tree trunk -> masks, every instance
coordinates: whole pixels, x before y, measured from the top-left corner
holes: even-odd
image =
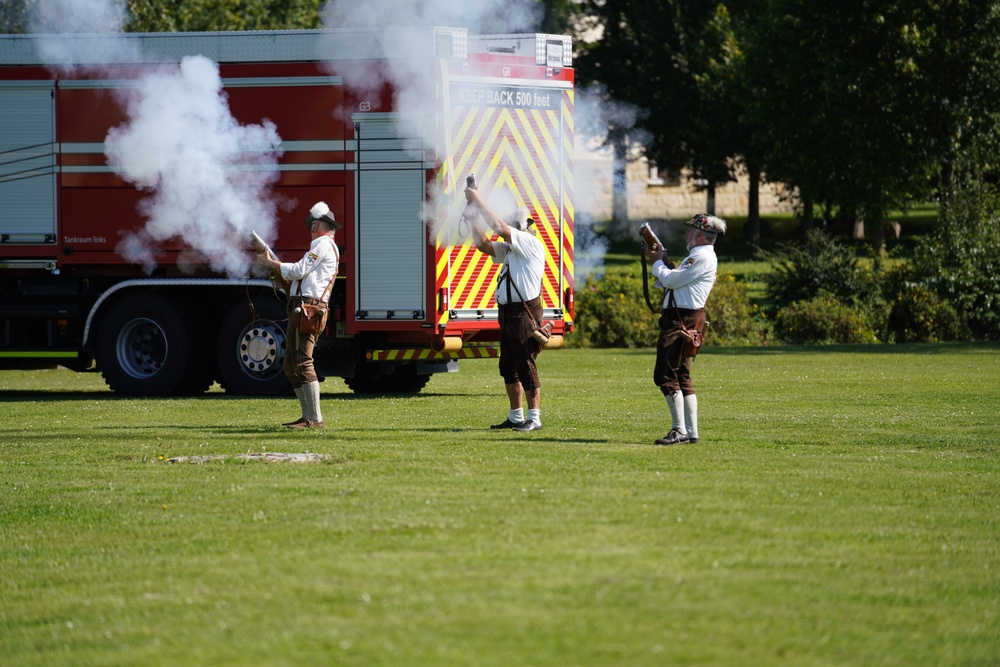
[[[878,258],[885,254],[885,232],[886,212],[885,197],[883,193],[877,206],[871,207],[868,211],[868,215],[872,237],[872,245]]]
[[[802,200],[803,213],[802,222],[802,230],[805,235],[814,228],[814,204],[812,199],[809,195],[805,195]]]
[[[748,166],[749,189],[748,200],[748,217],[744,232],[746,242],[749,255],[754,256],[759,247],[760,237],[759,189],[760,175],[760,168],[755,164],[751,162]]]
[[[614,133],[613,146],[614,151],[612,165],[613,169],[612,212],[612,236],[623,236],[627,233],[629,219],[628,208],[627,177],[627,139],[623,132]]]
[[[706,212],[710,215],[715,215],[716,205],[716,194],[714,181],[709,181],[706,190]]]
[[[954,173],[955,155],[952,153],[941,161],[939,184],[939,203],[940,211],[942,215],[946,214],[952,200],[954,185]]]
[[[852,237],[856,240],[863,240],[865,237],[865,218],[863,209],[860,207],[855,208],[855,214],[853,224],[853,232]]]

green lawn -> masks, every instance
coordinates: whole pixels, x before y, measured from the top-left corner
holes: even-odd
[[[460,373],[437,377],[416,397],[355,398],[339,380],[329,380],[323,398],[326,432],[291,432],[275,424],[298,416],[293,399],[230,398],[217,391],[191,399],[122,399],[107,392],[99,376],[60,370],[0,372],[0,665],[639,665],[995,665],[1000,659],[1000,433],[1000,345],[995,344],[842,348],[706,349],[695,363],[703,443],[669,448],[651,444],[669,428],[665,402],[649,380],[653,354],[647,350],[562,350],[541,355],[544,430],[527,435],[487,430],[507,414],[494,361],[464,362]],[[320,463],[243,462],[235,456],[267,452],[322,454]],[[229,456],[202,464],[168,462],[173,456]]]

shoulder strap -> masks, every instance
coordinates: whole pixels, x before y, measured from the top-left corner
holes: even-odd
[[[497,277],[497,286],[499,287],[500,283],[506,280],[507,303],[512,302],[511,291],[512,280],[510,277],[510,265],[505,263]],[[516,285],[514,287],[517,291]],[[519,290],[518,293],[520,295]]]
[[[326,303],[328,294],[332,288],[338,272],[336,270],[319,300]],[[339,270],[339,249],[333,237],[327,236],[330,240],[338,265],[338,270]]]
[[[687,332],[690,331],[685,327],[675,300],[674,294],[674,290],[670,289],[669,292],[669,300],[668,307],[673,307],[677,315],[679,327],[684,331]],[[695,326],[695,330],[700,330],[702,322],[705,316],[705,309],[702,309]]]
[[[670,288],[668,299],[668,308],[672,307],[677,315],[677,319],[678,325],[683,332],[688,333],[690,332],[685,326],[677,305],[675,299],[674,290]]]
[[[510,287],[512,286],[519,297],[527,315],[529,316],[529,319],[537,325],[539,324],[535,319],[533,314],[532,314],[518,288],[510,276],[510,266],[505,264],[506,274],[501,273],[501,279],[505,277],[507,281],[508,289],[508,305],[510,302]]]
[[[641,252],[642,276],[643,293],[649,310],[654,313],[661,313],[661,307],[654,307],[651,300],[649,292],[649,285],[647,263],[645,252]]]

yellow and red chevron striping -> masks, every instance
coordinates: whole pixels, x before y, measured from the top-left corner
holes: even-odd
[[[574,114],[574,90],[564,91],[562,98],[563,102],[562,122],[563,126],[563,139],[565,143],[563,171],[563,208],[562,215],[563,227],[562,231],[563,255],[563,284],[567,287],[575,290],[574,272],[575,268],[575,258],[574,254],[575,240],[575,210],[572,203],[575,195],[574,164]],[[563,314],[567,322],[572,321],[572,315],[567,308]]]
[[[536,220],[539,237],[547,249],[542,288],[542,302],[545,307],[558,307],[561,303],[560,286],[565,268],[560,261],[560,251],[566,248],[566,230],[557,223],[564,217],[562,188],[565,168],[561,153],[565,124],[560,113],[553,110],[491,108],[470,106],[454,108],[451,117],[452,146],[456,152],[453,161],[455,173],[475,173],[482,187],[488,190],[505,189],[520,199],[515,204],[527,206]],[[451,307],[458,309],[482,309],[494,307],[493,289],[497,267],[490,259],[475,252],[473,245],[452,246],[449,252],[451,275]]]
[[[373,350],[369,353],[372,361],[403,361],[426,360],[440,360],[474,358],[495,358],[499,356],[499,347],[490,347],[481,346],[464,348],[456,351],[444,353],[429,349],[395,349]]]

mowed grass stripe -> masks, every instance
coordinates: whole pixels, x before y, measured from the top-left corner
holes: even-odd
[[[333,378],[323,388],[324,432],[293,433],[276,425],[297,415],[294,399],[231,398],[218,391],[187,399],[120,399],[106,390],[99,376],[59,370],[0,372],[0,661],[5,665],[97,664],[594,665],[626,664],[883,665],[993,664],[1000,653],[1000,550],[996,409],[1000,402],[1000,345],[959,345],[732,350],[707,348],[694,364],[703,444],[662,448],[651,444],[670,427],[666,404],[651,381],[651,350],[562,350],[541,355],[544,429],[531,435],[487,430],[507,414],[495,360],[463,362],[461,373],[437,376],[418,397],[357,398]],[[322,453],[320,464],[238,462],[236,455],[265,451]],[[166,463],[172,456],[229,455],[201,465]]]

